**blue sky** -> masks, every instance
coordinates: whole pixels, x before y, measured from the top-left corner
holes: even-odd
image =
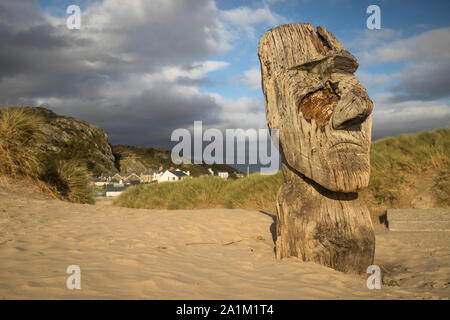
[[[450,50],[449,1],[377,1],[343,0],[305,1],[283,0],[247,1],[202,0],[194,1],[168,0],[26,0],[0,3],[1,40],[4,45],[0,58],[0,101],[12,104],[44,105],[58,113],[77,117],[101,126],[108,134],[112,143],[166,147],[170,144],[170,133],[177,128],[190,128],[195,120],[202,120],[206,126],[224,128],[265,128],[264,103],[259,81],[259,63],[256,52],[259,37],[268,29],[284,23],[307,22],[327,28],[358,58],[360,65],[356,75],[365,86],[374,103],[373,138],[377,139],[386,136],[444,127],[450,124],[449,94],[450,90]],[[65,9],[72,4],[81,6],[82,30],[67,30]],[[381,7],[381,30],[367,30],[367,7],[373,3]]]
[[[353,1],[349,0],[307,1],[277,1],[264,3],[260,1],[217,1],[218,8],[228,10],[246,5],[256,10],[268,5],[273,13],[278,14],[284,18],[283,23],[309,22],[316,26],[321,25],[333,32],[350,51],[358,57],[358,43],[354,40],[365,36],[361,33],[383,34],[383,30],[392,30],[398,32],[392,40],[410,37],[431,29],[436,29],[449,26],[448,12],[450,12],[450,1],[444,1],[394,1]],[[239,76],[248,67],[259,68],[259,62],[256,56],[257,46],[257,40],[267,29],[267,25],[255,26],[255,39],[244,38],[239,41],[238,50],[233,50],[225,56],[225,60],[231,62],[230,67],[210,75],[218,79],[222,77],[231,78]],[[365,64],[360,62],[359,70],[373,74],[389,74],[397,72],[405,67],[403,62],[392,63],[388,62],[376,65]],[[369,15],[366,11],[367,7],[372,4],[380,6],[382,17],[382,30],[367,30],[366,21]],[[245,93],[240,83],[229,84],[227,89],[223,84],[214,88],[219,93],[223,93],[237,98],[244,94],[255,96],[260,94],[260,89]],[[369,95],[383,92],[383,86],[368,86]]]

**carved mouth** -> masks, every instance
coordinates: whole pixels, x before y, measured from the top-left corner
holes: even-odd
[[[369,151],[360,144],[354,141],[341,141],[332,145],[330,149],[333,151],[346,152],[344,151],[355,152],[355,151],[359,154],[365,154]]]
[[[344,145],[355,145],[359,147],[362,147],[361,144],[358,143],[354,141],[342,141],[338,142],[332,145],[332,148],[337,146]]]

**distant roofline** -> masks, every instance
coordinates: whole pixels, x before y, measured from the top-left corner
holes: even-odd
[[[171,170],[166,170],[173,174],[179,177],[186,176],[188,176],[185,172],[181,171]]]

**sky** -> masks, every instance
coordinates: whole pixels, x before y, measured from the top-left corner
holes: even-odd
[[[268,29],[286,23],[307,22],[324,27],[335,35],[358,60],[360,65],[356,75],[366,88],[374,103],[372,139],[450,126],[450,18],[450,1],[352,0],[283,0],[248,1],[200,0],[24,0],[14,1],[0,0],[0,104],[44,106],[59,114],[71,116],[96,124],[107,132],[110,143],[169,148],[171,132],[178,128],[191,128],[195,120],[202,120],[205,127],[224,128],[266,128],[264,102],[260,82],[260,71],[257,49],[258,40]],[[369,30],[365,22],[369,16],[365,9],[373,3],[381,8],[381,30]],[[68,6],[74,4],[81,8],[81,30],[69,30],[66,25]]]

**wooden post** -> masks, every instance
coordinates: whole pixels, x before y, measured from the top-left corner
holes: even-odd
[[[358,196],[358,191],[367,186],[370,174],[369,152],[371,136],[372,110],[373,105],[364,88],[354,75],[358,65],[356,58],[348,52],[331,33],[319,26],[316,32],[311,24],[298,23],[280,26],[265,33],[259,41],[258,54],[261,62],[262,86],[265,98],[266,116],[269,129],[279,129],[280,151],[285,181],[278,193],[277,208],[277,234],[276,253],[278,258],[296,256],[305,261],[313,261],[344,272],[363,274],[373,262],[375,247],[375,235],[368,210]]]

